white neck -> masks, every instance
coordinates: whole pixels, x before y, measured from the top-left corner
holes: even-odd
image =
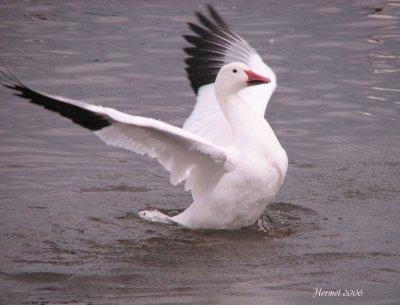
[[[276,83],[271,82],[270,84],[266,85],[262,85],[245,88],[238,93],[243,100],[250,108],[254,109],[255,112],[264,117],[265,115],[266,109],[270,100],[272,95],[276,88]]]
[[[250,141],[252,146],[256,143],[264,143],[266,139],[270,139],[268,141],[271,146],[271,148],[280,145],[272,129],[264,117],[259,115],[243,101],[238,93],[234,94],[224,94],[223,90],[216,92],[218,101],[219,101],[221,108],[231,128],[233,144],[248,145]]]

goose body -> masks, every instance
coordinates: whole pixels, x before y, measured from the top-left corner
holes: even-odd
[[[283,182],[287,169],[288,162],[286,153],[280,144],[268,122],[250,107],[241,97],[239,93],[242,88],[238,87],[224,86],[231,81],[230,76],[232,70],[246,71],[247,67],[242,64],[233,63],[223,67],[218,75],[215,85],[217,99],[228,122],[232,136],[231,144],[225,147],[227,154],[227,160],[224,167],[225,171],[213,185],[209,191],[202,194],[183,212],[170,220],[191,228],[211,228],[236,229],[253,224],[257,219],[270,201],[274,198]],[[219,82],[225,82],[222,86]]]
[[[186,37],[195,47],[186,50],[189,55],[187,71],[192,86],[197,96],[197,101],[192,113],[181,128],[153,119],[127,114],[112,108],[104,107],[41,92],[30,88],[21,82],[10,73],[1,72],[7,82],[5,86],[16,91],[19,96],[70,119],[75,123],[92,131],[107,144],[125,149],[154,158],[171,174],[171,183],[175,185],[185,180],[185,190],[191,190],[193,201],[186,210],[172,218],[156,210],[140,211],[139,215],[143,218],[152,221],[175,223],[191,229],[236,229],[253,224],[278,191],[283,182],[288,166],[288,160],[285,152],[264,116],[266,106],[276,86],[276,78],[273,72],[244,40],[230,30],[215,10],[209,7],[209,12],[214,23],[199,13],[199,19],[208,29],[189,24],[193,31],[199,35],[196,39]]]

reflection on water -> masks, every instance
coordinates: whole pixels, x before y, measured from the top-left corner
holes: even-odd
[[[137,211],[151,207],[173,213],[187,206],[191,200],[190,195],[169,185],[167,175],[155,161],[106,146],[90,133],[51,113],[27,104],[1,88],[0,121],[0,210],[0,304],[285,304],[337,304],[338,299],[311,299],[315,289],[364,289],[365,296],[338,300],[347,304],[397,304],[400,297],[398,292],[399,226],[399,103],[400,44],[399,26],[400,6],[398,1],[288,1],[253,1],[251,6],[235,0],[218,2],[218,9],[227,19],[262,55],[277,73],[279,86],[268,109],[267,117],[288,153],[290,162],[289,172],[281,192],[254,226],[233,232],[191,231],[172,225],[148,223],[137,217]],[[149,3],[110,1],[84,2],[1,2],[0,18],[2,57],[21,79],[41,90],[114,107],[126,112],[158,118],[180,126],[190,112],[194,98],[185,76],[181,34],[189,33],[184,22],[192,20],[193,10],[204,9],[188,0]]]

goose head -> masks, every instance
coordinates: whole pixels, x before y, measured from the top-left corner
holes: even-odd
[[[242,63],[231,63],[222,67],[219,72],[216,78],[215,85],[215,89],[217,97],[226,97],[230,95],[240,93],[238,92],[248,87],[263,84],[267,84],[271,82],[269,78],[258,74],[250,70],[248,66]]]

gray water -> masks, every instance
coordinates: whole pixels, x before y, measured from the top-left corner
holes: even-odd
[[[0,304],[288,304],[400,304],[400,298],[400,163],[400,81],[400,1],[269,0],[265,1],[218,1],[216,6],[231,26],[255,47],[278,75],[278,88],[267,110],[267,118],[287,151],[290,161],[287,178],[278,196],[265,212],[258,226],[230,232],[186,230],[178,227],[145,222],[136,216],[139,210],[151,207],[173,212],[186,208],[191,195],[168,183],[168,175],[155,161],[115,148],[107,147],[91,133],[54,114],[12,95],[8,89],[0,89],[0,214]],[[184,22],[194,20],[193,10],[205,10],[195,1],[0,1],[0,56],[18,77],[35,89],[109,106],[132,113],[164,120],[180,126],[194,105],[194,96],[185,77],[182,48],[186,45],[180,35],[189,33]],[[340,296],[313,296],[316,289],[341,290]],[[362,291],[362,296],[344,296],[345,289]]]

